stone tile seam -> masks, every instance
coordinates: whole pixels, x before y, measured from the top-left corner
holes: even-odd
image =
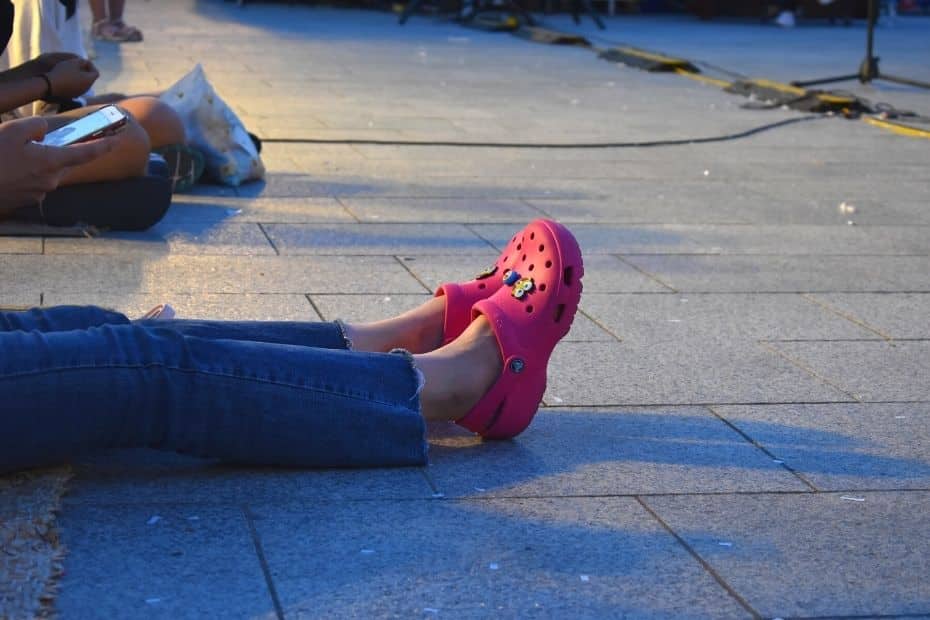
[[[274,242],[266,229],[264,224],[260,222],[255,223],[259,229],[262,233],[268,243],[274,251],[277,256],[281,256],[281,251]]]
[[[255,526],[253,517],[247,505],[240,505],[240,513],[244,519],[248,528],[251,541],[265,581],[267,590],[272,602],[278,620],[284,620],[285,617],[282,605],[275,586],[259,534]]]
[[[701,567],[709,575],[717,582],[720,587],[755,619],[761,620],[762,616],[755,610],[745,598],[741,595],[712,567],[710,563],[706,560],[681,536],[651,507],[639,496],[634,496],[635,501],[670,535],[674,538]]]
[[[808,490],[778,490],[698,491],[616,493],[534,494],[515,495],[511,494],[501,494],[476,496],[468,495],[447,495],[440,491],[419,497],[364,497],[336,498],[323,496],[295,499],[291,493],[269,498],[267,502],[252,501],[252,505],[266,505],[283,511],[305,512],[305,502],[310,500],[320,504],[359,504],[392,502],[405,503],[440,501],[467,503],[492,502],[506,500],[544,501],[551,500],[608,499],[716,497],[798,496],[809,497],[842,495],[919,494],[930,494],[930,488],[908,487],[904,488],[858,488],[848,489],[836,488],[822,489],[816,492]],[[71,497],[63,499],[62,506],[90,506],[102,508],[159,507],[213,507],[238,508],[242,505],[236,501],[197,501],[155,500],[147,499],[136,502],[122,501],[118,502],[90,500]],[[155,479],[164,477],[159,475],[153,475]]]
[[[798,479],[813,492],[818,492],[819,490],[814,484],[803,475],[788,464],[784,459],[780,459],[773,453],[732,422],[715,410],[713,406],[707,406],[706,409],[715,417],[735,432],[760,451],[769,457],[773,462],[778,461],[781,468],[787,471]]]
[[[354,220],[358,223],[362,223],[364,221],[356,215],[352,210],[350,206],[343,198],[337,196],[333,196],[334,200],[341,206],[342,210]]]
[[[716,406],[771,406],[794,405],[832,405],[855,404],[927,404],[930,400],[918,400],[839,400],[817,401],[757,401],[735,402],[704,402],[682,403],[669,402],[665,403],[625,403],[586,405],[578,405],[564,404],[556,406],[547,406],[543,409],[554,411],[561,410],[579,410],[586,411],[611,410],[619,408],[653,409],[662,408],[686,408]]]
[[[865,321],[858,318],[848,313],[844,312],[825,301],[820,300],[808,294],[802,294],[799,296],[810,302],[826,310],[878,335],[882,338],[888,341],[895,340],[892,336],[881,331],[880,329],[873,327]]]
[[[764,341],[758,341],[759,346],[773,354],[784,359],[798,368],[814,377],[823,383],[848,396],[856,402],[863,402],[861,397],[839,386],[829,379],[821,375],[817,372],[800,361],[795,359],[784,352]]]
[[[493,250],[498,252],[502,252],[502,248],[498,247],[490,240],[485,237],[475,230],[475,226],[478,224],[471,223],[462,225],[471,232],[474,236],[483,241]],[[515,227],[519,227],[523,224],[516,224]]]
[[[418,276],[413,271],[400,256],[396,255],[390,256],[399,264],[404,271],[408,274],[428,293],[432,294],[433,290]]]
[[[671,293],[678,293],[681,292],[655,275],[625,258],[624,255],[613,253],[607,254],[613,256],[621,262],[652,281],[667,289]]]
[[[312,298],[310,294],[305,294],[304,296],[307,301],[317,315],[320,321],[327,321],[327,320],[324,314]]]

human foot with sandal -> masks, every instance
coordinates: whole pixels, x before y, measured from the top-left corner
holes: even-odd
[[[126,24],[123,19],[123,12],[125,5],[125,0],[89,0],[93,17],[92,34],[95,39],[102,41],[121,43],[126,42],[140,42],[144,39],[142,32],[136,27]]]

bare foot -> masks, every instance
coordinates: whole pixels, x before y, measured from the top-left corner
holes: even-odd
[[[442,344],[445,303],[442,298],[433,298],[416,308],[393,318],[371,323],[346,324],[346,331],[355,351],[386,352],[398,348],[407,350],[415,354],[433,351]]]
[[[454,420],[465,416],[494,384],[502,372],[503,363],[498,343],[489,323],[484,317],[478,317],[457,339],[445,346],[429,353],[414,356],[417,366],[424,375],[425,385],[420,397],[422,413],[428,420]]]

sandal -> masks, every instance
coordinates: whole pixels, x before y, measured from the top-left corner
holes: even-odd
[[[535,414],[545,392],[547,364],[555,345],[568,333],[579,304],[582,290],[583,262],[578,242],[565,227],[551,220],[540,219],[533,222],[524,229],[517,257],[501,275],[501,286],[493,296],[476,303],[471,311],[472,320],[483,314],[488,320],[498,341],[504,364],[502,374],[483,398],[457,423],[489,439],[513,438],[527,427]]]
[[[93,23],[92,28],[93,37],[98,40],[113,42],[141,42],[143,38],[142,32],[137,28],[128,25],[120,19],[112,21],[104,19]]]
[[[493,265],[479,273],[473,280],[463,283],[442,283],[435,293],[435,297],[445,297],[446,301],[444,316],[443,338],[441,347],[456,339],[468,326],[472,320],[472,306],[480,300],[490,297],[502,287],[502,281],[500,275],[504,273],[518,257],[518,253],[524,240],[526,228],[515,235]]]

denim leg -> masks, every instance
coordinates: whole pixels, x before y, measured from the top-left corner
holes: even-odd
[[[168,329],[187,336],[209,339],[222,339],[284,344],[331,349],[347,349],[348,345],[341,326],[337,323],[281,321],[222,321],[187,319],[157,320],[135,321],[137,325]]]
[[[142,446],[241,463],[306,467],[350,467],[424,464],[426,457],[425,424],[419,412],[420,375],[406,356],[323,349],[284,344],[193,337],[168,328],[131,324],[52,333],[14,331],[0,334],[0,472],[51,464],[107,449]]]
[[[35,308],[22,312],[0,312],[0,332],[9,331],[37,331],[46,332],[67,331],[92,327],[108,324],[128,324],[129,320],[122,314],[112,311],[92,306],[58,306],[47,308]]]

